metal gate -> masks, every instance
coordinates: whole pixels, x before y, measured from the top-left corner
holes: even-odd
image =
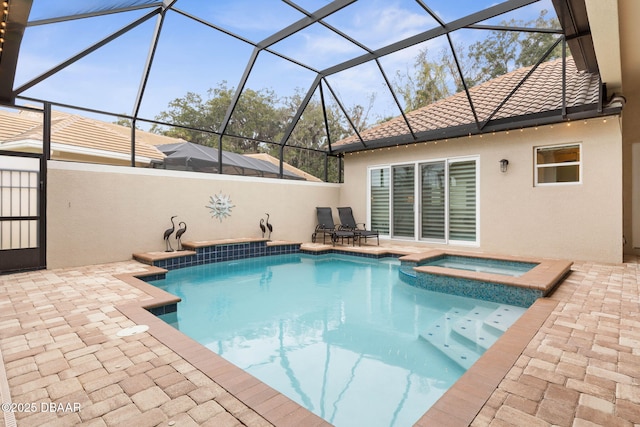
[[[0,151],[0,273],[46,268],[46,240],[45,225],[46,197],[45,187],[46,179],[46,163],[41,154],[21,153]]]

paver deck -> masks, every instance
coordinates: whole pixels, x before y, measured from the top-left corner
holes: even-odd
[[[116,333],[137,324],[128,315],[132,306],[157,297],[120,279],[121,275],[144,271],[148,266],[132,261],[77,268],[39,271],[0,276],[0,402],[3,408],[11,401],[16,412],[4,412],[0,419],[0,427],[47,425],[56,426],[83,425],[100,426],[123,425],[222,426],[317,425],[323,422],[251,377],[238,374],[224,364],[203,360],[202,353],[184,354],[184,341],[179,334],[146,332],[123,338]],[[571,273],[538,310],[532,311],[501,345],[511,357],[503,357],[499,349],[484,356],[417,424],[421,425],[532,426],[630,426],[640,423],[640,300],[638,260],[635,256],[623,264],[574,263]],[[516,349],[520,339],[523,351]]]

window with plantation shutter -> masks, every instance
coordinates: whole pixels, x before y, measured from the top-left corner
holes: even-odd
[[[392,181],[393,192],[392,201],[393,199],[392,213],[393,223],[392,236],[397,237],[414,237],[415,223],[414,203],[415,191],[415,183],[414,179],[415,169],[415,164],[407,165],[395,166],[391,169],[393,174]]]
[[[381,168],[377,169],[372,169],[370,173],[370,193],[371,203],[370,207],[371,229],[376,230],[382,235],[389,235],[389,196],[390,192],[389,181],[389,168]]]
[[[470,161],[451,162],[449,165],[449,240],[476,241],[476,162],[472,160]]]
[[[425,239],[444,240],[446,235],[445,221],[446,197],[445,161],[421,164],[421,238]]]

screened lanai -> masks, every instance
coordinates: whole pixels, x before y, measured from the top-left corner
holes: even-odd
[[[589,73],[598,83],[598,69],[583,0],[510,0],[498,3],[492,1],[400,0],[392,2],[369,0],[291,0],[208,2],[193,0],[67,1],[13,0],[5,2],[2,55],[0,62],[0,100],[7,105],[64,109],[226,150],[243,153],[267,152],[281,160],[292,164],[329,181],[341,181],[341,158],[345,152],[530,126],[603,114],[608,95],[600,86],[597,100],[568,106],[566,86],[549,95],[555,99],[541,111],[504,113],[509,100],[527,93],[522,87],[545,72],[540,65],[553,60],[561,61],[562,82],[566,82],[566,57],[573,57],[570,72]],[[456,107],[468,115],[461,123],[442,123],[427,133],[406,114],[457,95],[463,101]],[[503,79],[500,95],[489,98],[473,88],[523,67],[529,68],[516,79]],[[366,131],[388,121],[396,117],[397,127],[393,137],[380,138]],[[131,163],[135,165],[136,137],[131,133]]]
[[[544,298],[510,334],[434,407],[425,411],[416,425],[579,424],[625,425],[640,422],[637,378],[639,213],[640,152],[638,51],[640,3],[635,0],[246,0],[212,1],[64,0],[8,0],[0,3],[0,113],[0,149],[0,306],[1,348],[9,386],[0,389],[4,403],[8,392],[15,402],[82,402],[82,412],[4,413],[24,425],[53,423],[216,424],[220,404],[221,424],[316,425],[310,412],[239,371],[220,364],[139,305],[166,297],[132,285],[131,272],[156,272],[134,260],[137,253],[181,258],[182,253],[166,253],[163,235],[169,227],[186,230],[182,242],[344,252],[366,255],[445,252],[574,261],[574,266],[549,298]],[[379,242],[323,244],[311,241],[320,207],[350,207],[357,222],[379,233]],[[157,146],[178,141],[203,145],[220,156],[207,173],[175,168],[153,168]],[[291,164],[327,182],[230,175],[225,153],[278,157],[280,178]],[[391,313],[405,289],[362,295],[362,311],[385,328],[398,318],[377,315],[376,310]],[[375,348],[339,375],[337,404],[349,389],[358,393],[352,373],[384,352],[403,358],[406,353]],[[435,389],[441,384],[413,381],[409,374],[392,377],[404,387],[383,400],[403,404],[409,386]],[[132,325],[150,325],[149,331],[125,338],[115,333]],[[256,297],[261,305],[273,273],[265,268]],[[335,338],[324,359],[355,348]],[[320,360],[305,356],[299,360],[309,373],[322,372]],[[354,311],[336,304],[335,323],[341,325]],[[389,381],[378,373],[366,377],[386,391]],[[311,395],[302,375],[292,387]],[[330,278],[356,282],[355,277],[333,271]],[[318,337],[330,336],[332,325],[325,321]],[[282,334],[285,322],[272,329],[275,343]],[[266,236],[259,226],[265,219],[274,228]],[[415,310],[402,310],[401,318],[416,318]],[[370,414],[371,400],[357,399]],[[76,151],[61,155],[65,143]]]

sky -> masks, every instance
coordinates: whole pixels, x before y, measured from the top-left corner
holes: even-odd
[[[140,116],[151,119],[168,108],[168,103],[191,92],[206,98],[208,90],[224,82],[230,87],[237,87],[254,47],[172,11],[165,19],[140,108]],[[24,96],[123,114],[132,114],[156,23],[153,18],[24,92]],[[21,48],[15,84],[16,88],[56,66],[84,49],[148,13],[150,8],[101,16],[27,27]],[[435,27],[437,23],[420,6],[416,0],[359,0],[325,19],[327,23],[371,49],[377,49]],[[281,0],[177,0],[175,7],[257,43],[305,16]],[[271,46],[273,50],[319,70],[362,55],[365,51],[321,25],[315,24]],[[373,93],[375,97],[371,115],[375,118],[399,115],[399,111],[385,85],[376,63],[368,63],[326,78],[345,106],[368,105]],[[270,89],[282,96],[291,96],[298,90],[307,91],[317,74],[263,50],[252,70],[247,87],[257,90]],[[34,0],[30,21],[93,11],[99,8],[150,4],[149,0]],[[418,50],[426,48],[435,54],[447,46],[446,38],[440,38],[380,58],[388,79],[412,70]],[[445,21],[453,20],[495,4],[492,0],[424,0]],[[500,19],[536,19],[541,9],[554,10],[550,0],[542,0],[490,23],[497,24]],[[455,42],[470,44],[487,36],[487,31],[467,30],[453,35]],[[311,12],[327,5],[328,0],[297,0],[298,5]]]

